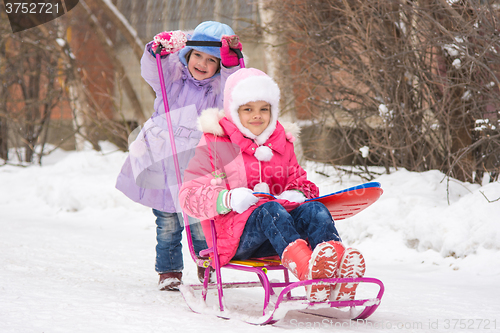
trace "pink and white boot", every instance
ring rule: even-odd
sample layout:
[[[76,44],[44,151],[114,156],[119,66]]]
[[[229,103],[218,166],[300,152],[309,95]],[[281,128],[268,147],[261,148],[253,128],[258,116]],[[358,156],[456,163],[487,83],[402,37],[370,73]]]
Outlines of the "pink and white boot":
[[[364,257],[359,250],[352,248],[345,249],[343,245],[339,242],[335,242],[335,246],[338,250],[338,252],[343,254],[339,256],[341,258],[338,264],[338,278],[359,277],[363,277],[366,269]],[[335,301],[350,300],[354,300],[358,283],[339,283],[335,285],[331,285],[331,295],[330,299]],[[339,249],[340,245],[344,250]]]
[[[335,247],[329,242],[324,242],[317,245],[312,253],[309,265],[309,270],[308,279],[314,279],[331,278],[336,277],[338,271],[337,266],[338,261]],[[319,283],[318,284],[306,285],[306,291],[307,297],[310,301],[319,302],[330,300],[331,288],[329,284]]]
[[[301,281],[307,279],[308,267],[312,252],[306,241],[302,239],[297,239],[297,240],[289,244],[285,249],[282,254],[281,261],[283,266],[287,268]]]
[[[283,266],[287,267],[300,281],[313,279],[330,278],[336,274],[337,270],[337,259],[334,247],[327,242],[322,243],[317,245],[313,252],[304,239],[298,239],[287,246],[284,251],[281,259]],[[331,291],[329,284],[317,283],[319,284],[307,285],[306,289],[307,298],[311,301],[321,302],[329,299]]]

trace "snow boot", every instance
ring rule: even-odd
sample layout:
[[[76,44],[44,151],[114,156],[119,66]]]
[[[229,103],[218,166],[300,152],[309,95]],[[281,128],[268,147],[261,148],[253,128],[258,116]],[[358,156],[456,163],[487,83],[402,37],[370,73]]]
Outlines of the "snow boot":
[[[282,264],[292,272],[300,281],[312,279],[329,278],[335,274],[337,266],[337,259],[332,256],[334,249],[332,245],[325,242],[320,244],[316,247],[314,252],[310,249],[306,241],[302,239],[298,239],[287,246],[284,251],[281,258]],[[330,285],[318,284],[314,284],[306,286],[306,292],[307,298],[311,301],[324,301],[328,299],[330,295]]]
[[[171,272],[167,273],[164,273],[160,274],[160,276],[158,286],[159,290],[166,291],[179,291],[179,285],[181,284],[182,280],[182,272]]]
[[[338,262],[336,250],[334,246],[328,242],[324,242],[317,245],[312,253],[309,265],[309,270],[308,279],[319,279],[336,277],[337,273],[337,262]],[[306,286],[306,293],[309,300],[319,302],[329,300],[331,292],[331,287],[329,284],[319,283]]]
[[[201,282],[199,283],[204,283],[205,273],[206,268],[201,266],[198,266],[197,268],[197,272],[198,280]],[[214,275],[215,269],[210,266],[209,267],[210,271],[209,278],[209,283],[213,283],[215,282]]]
[[[347,248],[340,260],[338,268],[338,277],[342,278],[353,277],[363,277],[366,269],[364,257],[358,250],[351,248]],[[340,283],[333,286],[332,284],[331,300],[337,301],[350,300],[354,300],[358,283]]]
[[[332,245],[335,249],[337,260],[337,267],[340,267],[341,258],[342,259],[346,248],[345,247],[340,241],[336,241],[332,240],[327,242]]]

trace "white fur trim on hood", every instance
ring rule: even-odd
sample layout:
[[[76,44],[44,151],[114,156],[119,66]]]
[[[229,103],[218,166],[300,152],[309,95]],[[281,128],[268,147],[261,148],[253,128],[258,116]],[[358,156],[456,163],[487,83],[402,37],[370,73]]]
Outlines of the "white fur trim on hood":
[[[198,118],[197,123],[198,121],[198,129],[205,133],[210,133],[219,136],[224,136],[224,131],[222,127],[219,122],[224,116],[224,111],[216,108],[210,108],[203,111]]]
[[[285,131],[286,139],[292,143],[299,137],[301,130],[300,126],[296,123],[290,122],[281,123]]]

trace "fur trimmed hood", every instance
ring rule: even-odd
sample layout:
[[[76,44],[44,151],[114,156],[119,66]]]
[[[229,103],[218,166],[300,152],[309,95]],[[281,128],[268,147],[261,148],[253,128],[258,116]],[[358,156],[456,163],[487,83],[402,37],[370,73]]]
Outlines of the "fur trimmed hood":
[[[274,80],[265,73],[255,68],[242,68],[229,76],[225,84],[224,97],[224,110],[226,118],[236,125],[236,126],[244,136],[255,140],[258,145],[264,144],[274,131],[276,129],[276,125],[279,113],[280,89]],[[255,135],[248,129],[241,124],[238,112],[239,107],[249,102],[254,102],[256,101],[264,101],[270,104],[271,108],[271,116],[269,125],[261,134]]]
[[[283,145],[287,141],[293,142],[300,132],[300,128],[295,124],[281,124],[278,129],[278,123],[280,92],[278,85],[266,74],[258,69],[250,68],[242,68],[229,76],[225,84],[224,97],[224,110],[214,109],[208,109],[203,111],[198,119],[198,127],[202,132],[212,134],[218,136],[228,135],[234,143],[245,146],[254,145],[251,149],[251,152],[258,161],[270,161],[273,157],[273,149],[281,153],[279,145]],[[258,135],[253,134],[249,129],[242,125],[239,115],[238,110],[241,105],[256,101],[264,101],[269,103],[271,111],[270,120],[268,125],[263,132]],[[283,140],[280,142],[275,140]]]
[[[198,128],[200,131],[218,136],[223,136],[224,132],[222,127],[219,122],[224,116],[224,110],[220,110],[216,108],[210,108],[203,111],[198,118],[197,122]]]

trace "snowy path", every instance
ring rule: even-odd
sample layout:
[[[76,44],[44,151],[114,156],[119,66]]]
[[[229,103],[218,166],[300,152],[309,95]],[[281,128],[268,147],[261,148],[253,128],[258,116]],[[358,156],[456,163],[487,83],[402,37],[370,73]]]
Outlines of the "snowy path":
[[[386,290],[381,306],[367,322],[331,321],[304,314],[289,315],[275,325],[257,327],[235,320],[230,321],[190,312],[179,292],[161,292],[156,289],[157,276],[154,270],[155,229],[153,216],[149,209],[132,204],[113,189],[114,178],[124,156],[93,157],[75,154],[52,166],[22,169],[6,167],[0,169],[0,333],[55,332],[121,332],[200,332],[205,329],[221,332],[272,332],[302,328],[328,332],[343,327],[342,332],[388,332],[392,331],[415,332],[487,332],[500,331],[500,288],[498,284],[500,265],[498,250],[478,248],[475,254],[462,259],[444,258],[435,250],[417,251],[399,243],[383,244],[383,236],[367,238],[355,245],[365,254],[368,266],[367,275],[378,278],[384,282]],[[386,184],[386,197],[380,200],[381,211],[374,208],[369,216],[376,223],[377,217],[384,214],[384,207],[392,202],[389,180]],[[196,283],[195,268],[186,251],[184,278],[186,283]],[[348,225],[361,224],[368,216],[362,213]],[[338,224],[345,234],[350,235],[346,220]],[[242,299],[254,297],[248,290],[241,290]]]
[[[0,332],[36,332],[198,332],[206,326],[222,331],[231,330],[254,332],[256,328],[244,323],[219,319],[190,312],[179,293],[156,291],[157,276],[151,271],[154,255],[153,247],[154,229],[148,220],[149,212],[125,219],[129,212],[123,212],[123,221],[107,224],[95,219],[66,219],[60,215],[54,219],[47,217],[32,220],[32,213],[21,214],[15,219],[2,217],[0,239],[0,260],[4,269],[0,277]],[[500,330],[499,304],[500,290],[494,276],[482,276],[431,265],[421,267],[403,263],[380,263],[374,258],[366,258],[370,265],[368,273],[382,280],[386,287],[386,293],[381,306],[368,323],[332,322],[311,316],[288,317],[273,326],[285,328],[314,327],[327,330],[330,325],[354,325],[348,331],[383,331],[387,328],[414,327],[413,331],[427,332],[430,325],[439,324],[440,331],[446,332],[445,325],[461,325],[455,320],[466,320],[467,325],[474,323],[474,327],[480,325],[480,319],[496,320]],[[186,255],[185,281],[195,283],[195,268]],[[259,330],[276,330],[271,326]],[[144,222],[133,221],[142,218]]]

